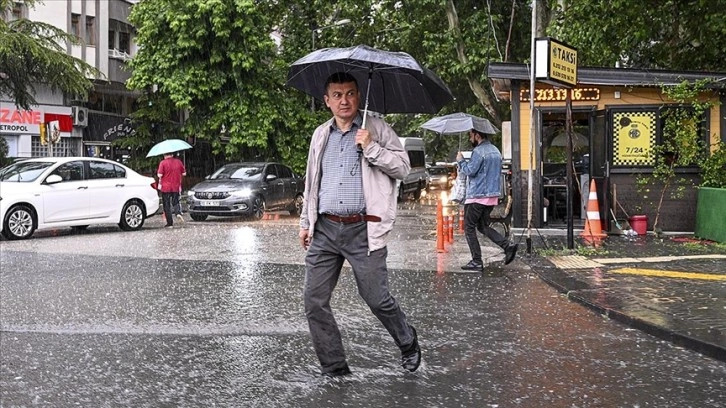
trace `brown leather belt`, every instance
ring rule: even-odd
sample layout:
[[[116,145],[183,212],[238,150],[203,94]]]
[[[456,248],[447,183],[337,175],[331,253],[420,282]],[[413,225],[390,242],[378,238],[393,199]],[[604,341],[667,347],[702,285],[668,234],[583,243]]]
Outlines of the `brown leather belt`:
[[[357,214],[348,216],[339,216],[331,214],[321,214],[325,217],[335,222],[346,224],[362,222],[362,221],[371,222],[380,222],[381,218],[377,216]]]

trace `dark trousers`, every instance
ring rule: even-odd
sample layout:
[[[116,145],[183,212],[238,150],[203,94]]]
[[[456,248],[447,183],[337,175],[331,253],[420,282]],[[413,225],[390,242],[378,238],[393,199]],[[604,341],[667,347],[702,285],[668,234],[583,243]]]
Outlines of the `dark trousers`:
[[[388,285],[388,273],[386,264],[387,248],[379,249],[368,254],[366,222],[343,224],[321,217],[316,224],[313,238],[305,259],[306,269],[304,288],[304,306],[314,347],[324,374],[343,367],[347,364],[341,334],[330,306],[332,292],[337,284],[344,261],[347,260],[351,265],[359,293],[374,314],[388,331],[399,348],[404,349],[414,341],[413,332],[406,320],[406,316],[390,293]]]
[[[174,213],[178,211],[180,198],[180,192],[162,192],[162,203],[167,225],[173,225],[173,217]]]
[[[495,230],[489,226],[490,222],[490,215],[494,207],[492,206],[487,206],[475,203],[470,204],[465,204],[465,235],[472,257],[474,261],[482,262],[482,254],[477,235],[477,230],[483,234],[498,246],[504,249],[509,245],[509,241],[501,235]]]

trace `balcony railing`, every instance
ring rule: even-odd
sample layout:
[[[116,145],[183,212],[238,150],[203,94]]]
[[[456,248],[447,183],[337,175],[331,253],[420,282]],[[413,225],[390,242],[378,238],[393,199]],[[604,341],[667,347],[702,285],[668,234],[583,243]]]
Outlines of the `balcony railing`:
[[[117,49],[109,49],[109,58],[112,58],[121,60],[125,62],[131,60],[131,56],[127,53],[123,51],[121,51]]]

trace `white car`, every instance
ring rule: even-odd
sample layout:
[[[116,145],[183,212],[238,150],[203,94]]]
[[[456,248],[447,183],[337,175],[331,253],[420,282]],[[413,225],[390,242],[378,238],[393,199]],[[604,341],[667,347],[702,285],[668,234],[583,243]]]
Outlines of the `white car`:
[[[68,227],[85,230],[90,224],[118,224],[122,230],[133,231],[142,228],[146,218],[155,214],[160,206],[154,178],[143,176],[122,164],[109,160],[86,157],[46,157],[19,161],[0,170],[0,234],[11,240],[25,239],[31,237],[35,230]]]

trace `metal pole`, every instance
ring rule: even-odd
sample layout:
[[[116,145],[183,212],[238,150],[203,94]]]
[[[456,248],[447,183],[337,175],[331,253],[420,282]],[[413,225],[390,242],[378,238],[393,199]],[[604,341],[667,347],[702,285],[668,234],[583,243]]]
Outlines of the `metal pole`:
[[[534,162],[535,140],[535,67],[535,46],[536,24],[536,4],[537,0],[532,0],[531,44],[530,69],[530,132],[529,136],[530,142],[528,180],[528,192],[527,197],[528,201],[527,208],[527,235],[526,242],[528,255],[532,253],[532,242],[531,238],[533,210],[533,178]]]
[[[572,195],[573,177],[572,136],[572,108],[571,89],[566,89],[566,123],[565,127],[566,133],[567,164],[566,175],[566,193],[567,235],[567,249],[574,249],[573,224]]]

